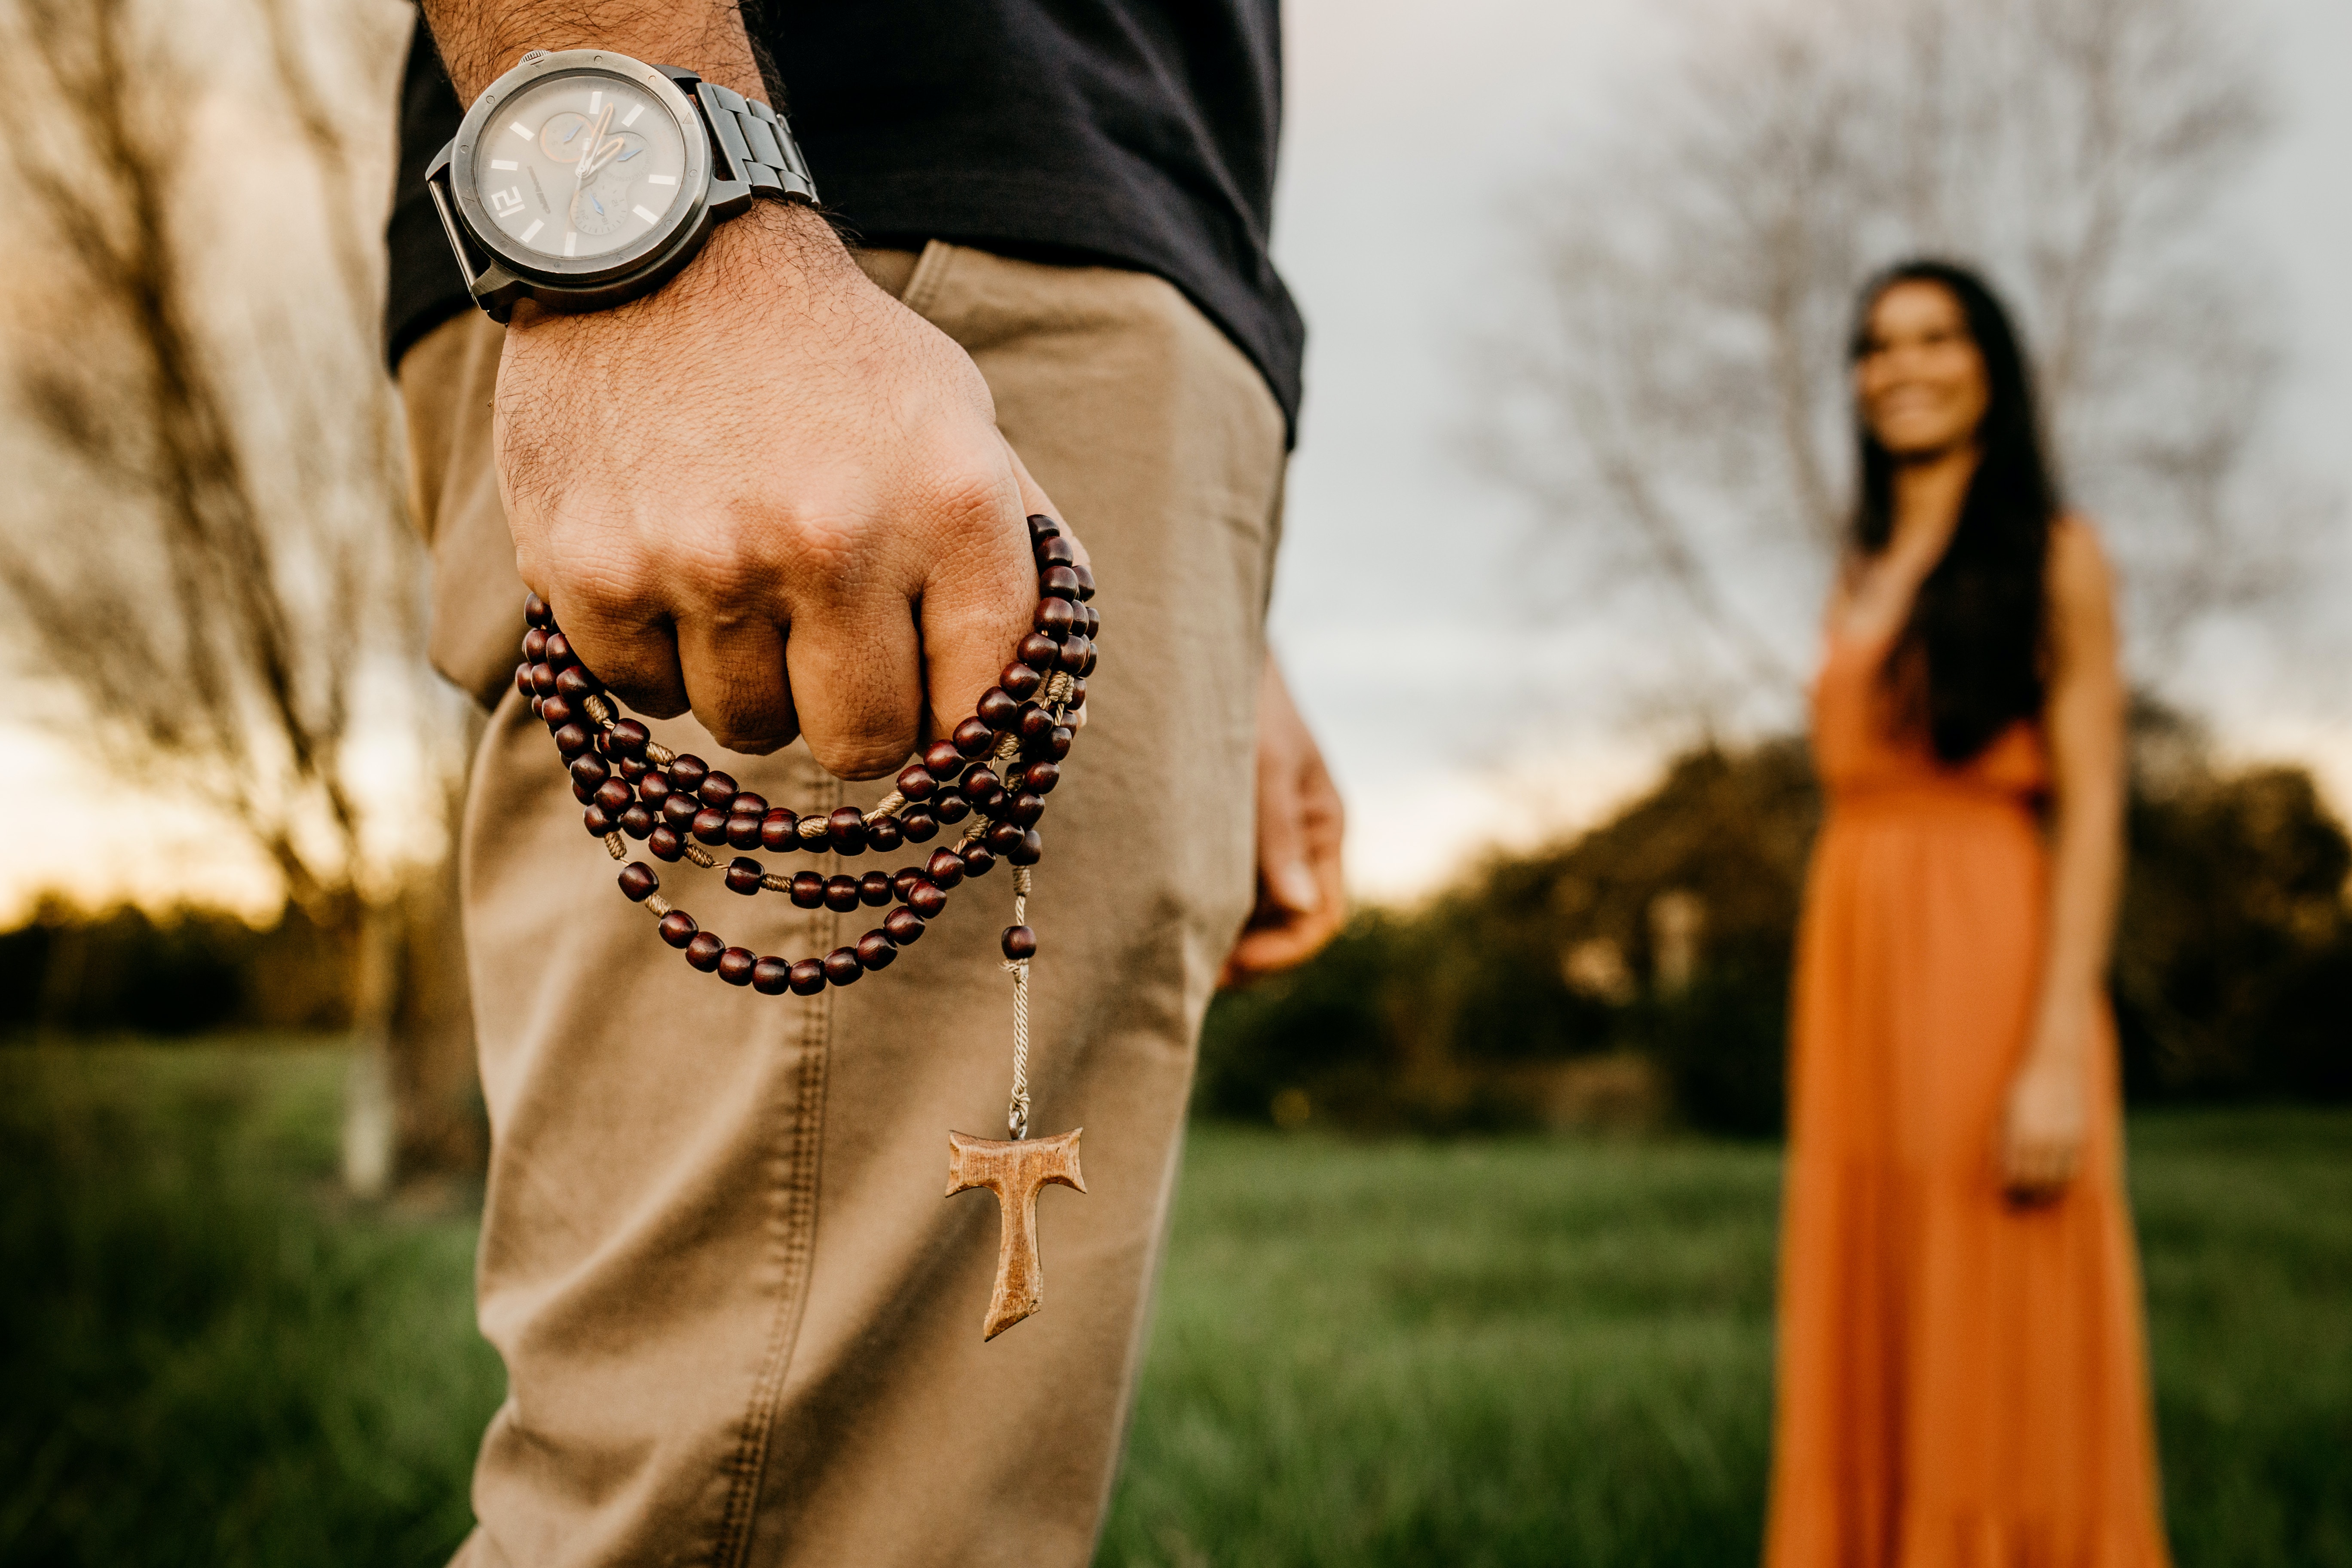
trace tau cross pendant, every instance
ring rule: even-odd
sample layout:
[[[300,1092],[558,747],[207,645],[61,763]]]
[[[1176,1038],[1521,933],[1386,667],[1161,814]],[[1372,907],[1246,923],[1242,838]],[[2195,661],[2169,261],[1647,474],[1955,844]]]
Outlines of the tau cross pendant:
[[[1001,1207],[1001,1246],[993,1289],[983,1326],[983,1340],[990,1340],[1041,1308],[1043,1282],[1035,1233],[1036,1201],[1042,1185],[1054,1182],[1085,1193],[1077,1147],[1082,1129],[1034,1141],[994,1141],[950,1131],[950,1165],[947,1195],[982,1186],[995,1194]]]

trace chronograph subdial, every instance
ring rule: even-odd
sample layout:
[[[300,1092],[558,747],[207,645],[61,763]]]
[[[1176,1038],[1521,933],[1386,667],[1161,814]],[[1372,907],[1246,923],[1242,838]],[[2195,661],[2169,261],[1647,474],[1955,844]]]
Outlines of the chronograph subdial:
[[[610,170],[597,176],[573,195],[567,212],[572,227],[583,235],[601,237],[614,232],[633,216],[628,194],[631,182],[627,176]]]

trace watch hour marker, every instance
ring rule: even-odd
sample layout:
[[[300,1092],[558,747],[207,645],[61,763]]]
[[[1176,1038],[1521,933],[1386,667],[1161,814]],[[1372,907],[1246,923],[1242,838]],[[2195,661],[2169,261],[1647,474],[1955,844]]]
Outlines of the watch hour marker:
[[[645,106],[642,102],[632,107],[629,111],[619,122],[625,128],[630,127],[642,113]]]
[[[562,247],[562,255],[568,258],[575,255],[578,237],[576,231],[567,231]]]
[[[649,224],[657,222],[657,215],[650,211],[643,205],[634,205],[632,209],[635,216]]]
[[[593,116],[601,110],[603,94],[601,90],[592,91],[589,113]]]
[[[510,130],[520,138],[529,142],[536,140],[535,132],[520,121],[510,122]]]
[[[520,241],[527,244],[544,227],[544,219],[535,219],[521,234],[519,237]]]
[[[653,174],[646,177],[648,184],[673,186],[677,184],[677,176],[674,174]]]
[[[519,169],[519,163],[509,160],[499,160],[492,159],[489,165],[493,170],[512,171]]]

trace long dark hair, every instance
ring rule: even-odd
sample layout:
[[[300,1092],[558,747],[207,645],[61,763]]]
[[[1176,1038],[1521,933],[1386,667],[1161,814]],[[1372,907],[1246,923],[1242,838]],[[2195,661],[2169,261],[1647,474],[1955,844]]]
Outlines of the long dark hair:
[[[1870,316],[1881,297],[1895,284],[1919,280],[1942,286],[1958,301],[1983,364],[1990,399],[1977,435],[1979,455],[1950,545],[1920,587],[1907,624],[1887,659],[1886,680],[1906,702],[1908,719],[1923,724],[1938,757],[1954,764],[1976,756],[2014,721],[2038,715],[2043,705],[2042,656],[2045,566],[2050,531],[2061,501],[2043,450],[2031,377],[2010,317],[1985,282],[1964,267],[1920,258],[1892,267],[1874,279],[1862,293],[1850,352],[1857,362],[1868,353]],[[1853,543],[1864,557],[1883,552],[1892,536],[1895,459],[1856,412],[1860,477]]]

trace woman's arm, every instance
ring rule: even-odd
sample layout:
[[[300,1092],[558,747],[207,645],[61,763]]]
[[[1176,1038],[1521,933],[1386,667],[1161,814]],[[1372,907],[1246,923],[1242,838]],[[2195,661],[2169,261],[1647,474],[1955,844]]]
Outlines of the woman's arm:
[[[2049,915],[2042,977],[2028,1047],[2011,1088],[2000,1149],[2003,1178],[2012,1191],[2023,1196],[2053,1196],[2077,1168],[2088,1125],[2091,1051],[2110,951],[2121,859],[2123,780],[2123,703],[2110,574],[2094,533],[2082,522],[2063,519],[2053,531],[2048,575],[2050,662],[2046,722],[2053,765],[2054,803]]]

